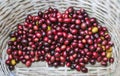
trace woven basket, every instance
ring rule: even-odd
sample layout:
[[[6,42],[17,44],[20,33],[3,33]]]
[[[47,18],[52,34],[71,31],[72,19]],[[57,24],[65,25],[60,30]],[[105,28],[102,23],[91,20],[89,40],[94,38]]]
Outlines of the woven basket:
[[[2,59],[0,67],[1,72],[2,72],[0,76],[3,74],[6,76],[8,76],[11,74],[15,74],[15,76],[105,76],[110,75],[110,73],[114,72],[119,59],[119,50],[120,42],[119,44],[120,37],[119,33],[120,25],[119,27],[120,21],[120,14],[119,16],[120,11],[119,2],[116,0],[40,0],[7,0],[0,2],[0,51],[2,51]],[[7,57],[6,50],[8,46],[7,47],[7,43],[9,39],[9,33],[14,30],[16,29],[16,25],[23,22],[25,17],[29,14],[36,15],[39,10],[43,10],[42,11],[50,7],[53,7],[59,9],[61,12],[70,6],[72,6],[76,9],[80,9],[78,8],[82,7],[88,12],[91,17],[96,17],[101,25],[106,26],[108,29],[114,43],[113,52],[113,57],[115,58],[115,62],[107,67],[102,67],[101,65],[97,64],[93,66],[91,65],[87,65],[88,70],[89,69],[88,73],[84,73],[70,70],[69,68],[65,67],[56,68],[50,67],[44,62],[39,62],[35,63],[29,68],[27,68],[21,64],[20,64],[16,66],[14,71],[13,72],[9,71],[8,67],[6,66],[5,61]]]

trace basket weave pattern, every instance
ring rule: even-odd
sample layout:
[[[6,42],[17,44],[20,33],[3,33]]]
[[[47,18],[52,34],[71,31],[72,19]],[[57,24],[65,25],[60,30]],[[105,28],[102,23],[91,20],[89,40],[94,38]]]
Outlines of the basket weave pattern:
[[[98,65],[100,64],[96,64],[96,66],[94,66],[88,65],[89,72],[87,73],[83,73],[75,71],[71,71],[69,68],[65,67],[61,67],[56,69],[54,68],[48,67],[46,63],[44,62],[38,62],[33,64],[30,68],[26,68],[26,67],[20,64],[15,67],[16,68],[14,72],[16,76],[44,76],[42,75],[51,76],[87,76],[85,75],[89,76],[98,75],[98,76],[105,75],[109,75],[109,73],[115,71],[115,69],[119,59],[119,53],[120,47],[119,49],[120,44],[119,41],[120,36],[119,32],[120,26],[119,27],[120,21],[120,14],[119,16],[120,11],[119,2],[116,0],[47,0],[24,0],[6,0],[0,3],[0,50],[2,53],[2,59],[0,67],[0,70],[2,70],[4,75],[7,76],[9,76],[10,72],[6,65],[5,66],[5,61],[7,57],[6,51],[7,47],[7,42],[9,39],[9,33],[14,30],[16,29],[16,25],[19,23],[22,23],[27,15],[29,14],[36,15],[39,10],[43,10],[42,11],[50,7],[53,7],[58,9],[62,12],[63,11],[70,6],[72,6],[76,9],[78,9],[81,7],[82,7],[88,12],[91,17],[96,17],[101,25],[106,26],[112,38],[112,42],[114,42],[113,55],[113,56],[115,59],[115,63],[107,67],[102,67]]]

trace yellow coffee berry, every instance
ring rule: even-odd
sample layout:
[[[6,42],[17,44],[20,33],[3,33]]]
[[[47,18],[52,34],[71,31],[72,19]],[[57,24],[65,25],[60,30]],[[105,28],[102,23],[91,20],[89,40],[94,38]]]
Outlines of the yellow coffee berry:
[[[12,66],[16,65],[16,62],[13,58],[11,61],[11,65],[14,65]]]
[[[101,44],[98,44],[98,46],[101,46]]]
[[[107,52],[107,53],[106,57],[109,58],[112,56],[112,52]]]
[[[98,28],[97,27],[93,27],[92,29],[92,33],[94,33],[98,32]]]
[[[105,46],[102,46],[102,47],[105,52]]]
[[[69,15],[69,18],[71,18],[71,15]]]
[[[112,52],[112,47],[111,47],[107,50],[105,51],[109,52]]]
[[[109,34],[107,33],[109,32],[105,32],[105,35]]]
[[[51,30],[51,26],[48,26],[47,29],[47,31],[50,31]]]
[[[16,37],[13,37],[9,40],[11,41],[15,41],[16,39]]]
[[[104,40],[104,37],[99,37],[103,40]]]
[[[39,25],[39,23],[40,22],[36,21],[36,25]]]

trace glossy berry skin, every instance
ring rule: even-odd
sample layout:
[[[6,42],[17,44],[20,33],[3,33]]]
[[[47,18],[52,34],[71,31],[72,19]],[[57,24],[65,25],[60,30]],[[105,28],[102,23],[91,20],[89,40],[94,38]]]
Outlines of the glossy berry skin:
[[[108,65],[107,62],[102,61],[101,64],[102,65],[106,67]]]
[[[111,65],[114,61],[114,59],[112,56],[112,46],[114,45],[112,41],[108,31],[106,27],[100,26],[96,18],[92,17],[90,17],[86,11],[82,8],[78,9],[78,10],[71,7],[67,8],[65,11],[61,12],[58,9],[50,7],[44,11],[40,11],[36,14],[38,15],[33,15],[29,14],[25,19],[24,24],[19,24],[17,25],[17,29],[11,33],[10,34],[10,39],[8,42],[8,47],[6,51],[8,55],[8,59],[6,59],[5,63],[7,64],[10,70],[14,70],[14,67],[20,62],[21,62],[27,66],[25,67],[29,67],[31,66],[33,62],[37,62],[41,61],[41,62],[45,61],[48,65],[50,67],[62,67],[66,66],[72,70],[80,71],[84,73],[87,73],[89,69],[87,69],[86,65],[90,63],[90,64],[94,66],[98,61],[101,65],[102,66],[106,66],[110,63]]]
[[[88,71],[88,69],[84,67],[82,69],[81,67],[81,71],[84,73],[87,73]]]
[[[114,62],[114,58],[112,56],[109,60],[110,63],[113,63]]]
[[[9,68],[11,71],[14,70],[15,67],[10,65]]]
[[[26,61],[25,65],[28,67],[32,66],[31,65],[31,61]]]
[[[10,65],[10,60],[9,59],[4,62],[8,65]]]
[[[93,59],[92,58],[89,62],[93,65],[97,62]]]
[[[80,66],[79,65],[75,65],[77,66],[75,67],[77,71],[80,71]]]

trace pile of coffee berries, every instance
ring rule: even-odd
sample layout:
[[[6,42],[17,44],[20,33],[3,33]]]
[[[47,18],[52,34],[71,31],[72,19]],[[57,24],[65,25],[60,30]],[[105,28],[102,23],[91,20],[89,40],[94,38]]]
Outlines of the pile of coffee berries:
[[[70,7],[62,13],[56,9],[51,7],[49,8],[43,12],[39,11],[37,16],[28,15],[23,25],[22,24],[18,24],[17,29],[16,31],[10,33],[10,39],[8,43],[8,50],[7,48],[8,59],[6,60],[6,64],[8,65],[10,70],[13,70],[15,65],[21,62],[27,66],[28,67],[30,67],[33,62],[41,61],[45,61],[47,62],[49,66],[59,67],[62,66],[66,66],[70,68],[75,70],[84,72],[84,73],[88,72],[88,69],[86,68],[86,64],[90,63],[91,65],[95,65],[97,61],[98,62],[103,66],[107,66],[109,62],[113,64],[114,60],[112,56],[112,49],[113,43],[111,42],[111,38],[106,27],[101,26],[97,21],[96,18],[93,18],[89,17],[85,10],[82,7],[78,10],[76,10],[72,7]]]

